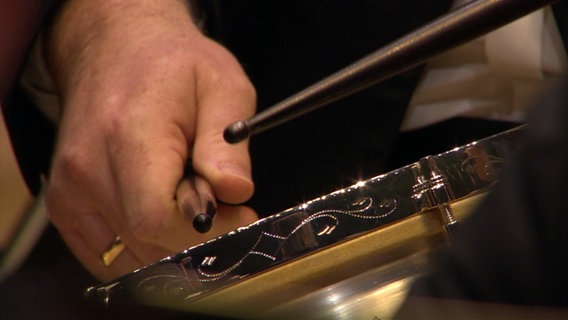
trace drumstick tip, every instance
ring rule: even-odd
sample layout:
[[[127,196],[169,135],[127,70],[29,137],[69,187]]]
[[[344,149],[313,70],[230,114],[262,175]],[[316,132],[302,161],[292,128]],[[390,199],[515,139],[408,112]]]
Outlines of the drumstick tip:
[[[230,125],[226,128],[223,134],[225,141],[232,144],[237,143],[244,140],[250,136],[250,129],[247,124],[243,121],[236,121]]]
[[[202,213],[195,216],[193,222],[193,226],[196,231],[200,233],[204,233],[208,232],[211,228],[212,224],[212,218],[208,215],[204,213]]]
[[[217,210],[213,202],[209,201],[208,200],[206,212],[198,214],[194,217],[193,222],[193,226],[195,230],[201,233],[206,233],[211,229],[212,225],[213,218],[215,217]]]

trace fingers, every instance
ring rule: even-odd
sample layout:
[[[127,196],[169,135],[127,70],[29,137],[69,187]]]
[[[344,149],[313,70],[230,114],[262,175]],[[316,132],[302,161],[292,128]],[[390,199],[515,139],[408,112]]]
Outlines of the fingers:
[[[120,150],[115,152],[113,158],[114,165],[119,171],[115,176],[122,213],[118,215],[107,215],[107,219],[118,228],[120,233],[143,242],[153,243],[170,250],[177,251],[184,249],[192,240],[190,236],[193,230],[191,223],[180,214],[175,198],[176,188],[183,173],[183,157],[175,152],[171,152],[170,143],[176,143],[175,138],[169,142],[167,137],[158,138],[159,143],[148,143],[147,137],[137,138],[131,136],[131,141]],[[158,135],[159,129],[147,128]]]
[[[109,226],[101,215],[86,206],[79,206],[72,202],[75,198],[60,199],[54,198],[55,193],[49,193],[47,198],[50,215],[67,245],[78,259],[93,275],[102,280],[109,280],[134,270],[173,253],[146,243],[129,242],[129,246],[117,254],[110,264],[104,265],[102,259],[102,254],[109,249],[110,245],[115,239],[117,235]],[[74,215],[70,216],[65,214],[69,208],[74,208]]]
[[[160,142],[155,144],[148,143],[149,138],[138,139],[131,133],[129,137],[129,144],[111,152],[114,161],[120,165],[121,170],[115,174],[116,183],[119,197],[124,215],[106,215],[105,217],[112,225],[117,226],[118,233],[127,240],[130,237],[145,242],[155,244],[163,248],[174,251],[184,250],[188,247],[207,240],[214,236],[251,222],[250,215],[242,211],[235,211],[235,219],[222,215],[230,215],[230,210],[217,214],[211,230],[205,233],[197,232],[194,228],[192,220],[187,217],[188,213],[193,216],[197,214],[207,212],[208,202],[214,202],[213,193],[205,180],[197,176],[193,176],[180,182],[184,166],[182,154],[171,152],[173,145],[183,140],[159,136],[160,130],[148,126],[145,130],[152,130],[155,141]],[[144,147],[136,147],[136,140],[144,143]]]
[[[85,198],[71,193],[57,199],[56,189],[50,189],[48,200],[48,209],[52,217],[52,221],[56,224],[66,243],[79,260],[93,275],[102,280],[112,279],[182,250],[167,250],[148,242],[141,241],[128,235],[128,232],[122,234],[110,227],[104,215],[96,213],[95,206],[85,206],[80,204],[90,202]],[[211,229],[207,234],[199,234],[192,229],[183,237],[187,242],[183,249],[233,230],[238,227],[252,223],[257,219],[256,214],[250,208],[221,205]],[[126,246],[109,265],[105,266],[102,262],[102,254],[109,250],[118,235]],[[182,186],[178,194],[188,194],[196,193],[191,185],[186,190]],[[201,193],[205,193],[200,184],[205,181],[198,179],[197,186]],[[189,183],[186,178],[181,186]],[[73,215],[67,215],[71,210],[75,211]]]
[[[67,245],[80,262],[84,265],[87,270],[98,279],[105,281],[112,279],[135,270],[145,265],[144,263],[136,258],[128,248],[127,248],[117,256],[112,263],[107,266],[102,265],[100,254],[97,254],[87,243],[84,237],[79,233],[71,231],[60,232]],[[102,249],[101,253],[102,253],[107,249]]]
[[[202,80],[198,85],[197,127],[193,151],[193,165],[196,172],[210,182],[217,198],[224,202],[234,204],[244,202],[250,198],[254,189],[251,176],[251,166],[248,151],[248,142],[231,145],[223,141],[223,132],[226,126],[237,120],[248,118],[254,114],[256,101],[256,95],[253,87],[235,59],[219,48],[219,60],[224,61],[217,66],[224,69],[220,70],[210,66],[202,66],[197,70]]]
[[[154,262],[176,252],[163,249],[154,245],[116,234],[108,225],[102,216],[85,209],[77,212],[73,220],[66,219],[66,224],[58,224],[60,233],[68,246],[81,263],[97,278],[104,281],[112,279]],[[208,234],[201,239],[189,234],[188,238],[196,240],[196,244],[212,237],[221,235],[233,230],[237,227],[247,225],[256,221],[257,217],[254,211],[248,207],[220,205],[213,226]],[[124,244],[124,248],[109,265],[103,265],[102,255],[110,249],[117,236],[120,236]],[[58,207],[49,206],[51,212],[62,212],[63,207]],[[58,219],[58,214],[52,214],[53,218]]]

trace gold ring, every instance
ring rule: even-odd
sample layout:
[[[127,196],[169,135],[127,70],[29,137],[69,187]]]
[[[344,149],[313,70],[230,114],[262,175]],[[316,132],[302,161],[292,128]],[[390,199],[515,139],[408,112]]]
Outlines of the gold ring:
[[[119,236],[117,236],[114,241],[105,252],[101,255],[101,259],[103,266],[108,267],[122,252],[125,248],[125,246],[122,242]]]

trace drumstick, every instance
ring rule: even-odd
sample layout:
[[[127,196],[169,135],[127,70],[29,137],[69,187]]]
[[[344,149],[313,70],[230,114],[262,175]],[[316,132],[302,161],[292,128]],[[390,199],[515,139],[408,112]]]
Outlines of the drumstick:
[[[195,230],[201,233],[207,233],[211,228],[213,219],[216,214],[216,203],[211,186],[209,184],[205,179],[197,175],[186,169],[186,173],[178,186],[176,193],[176,199],[179,210],[187,219],[190,219]]]
[[[478,0],[459,7],[428,24],[363,58],[341,70],[248,119],[235,122],[225,129],[224,138],[228,143],[235,143],[319,108],[334,101],[359,91],[411,68],[438,54],[485,34],[557,0]]]

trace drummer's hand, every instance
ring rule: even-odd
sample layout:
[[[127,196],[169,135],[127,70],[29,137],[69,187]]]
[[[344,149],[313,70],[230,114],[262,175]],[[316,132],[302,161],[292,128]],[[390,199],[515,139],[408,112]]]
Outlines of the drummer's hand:
[[[255,92],[235,58],[222,47],[201,35],[190,19],[183,0],[74,0],[66,2],[47,36],[48,65],[56,81],[64,108],[47,191],[47,208],[52,220],[73,252],[92,274],[103,280],[113,278],[167,255],[256,220],[255,212],[245,207],[220,206],[211,231],[204,234],[197,233],[189,220],[178,209],[175,198],[187,162],[190,158],[195,172],[209,181],[218,200],[230,204],[245,202],[253,192],[247,143],[229,145],[222,140],[222,132],[225,126],[236,120],[248,117],[254,113]],[[103,267],[100,255],[108,248],[118,235],[127,247],[109,267]]]

